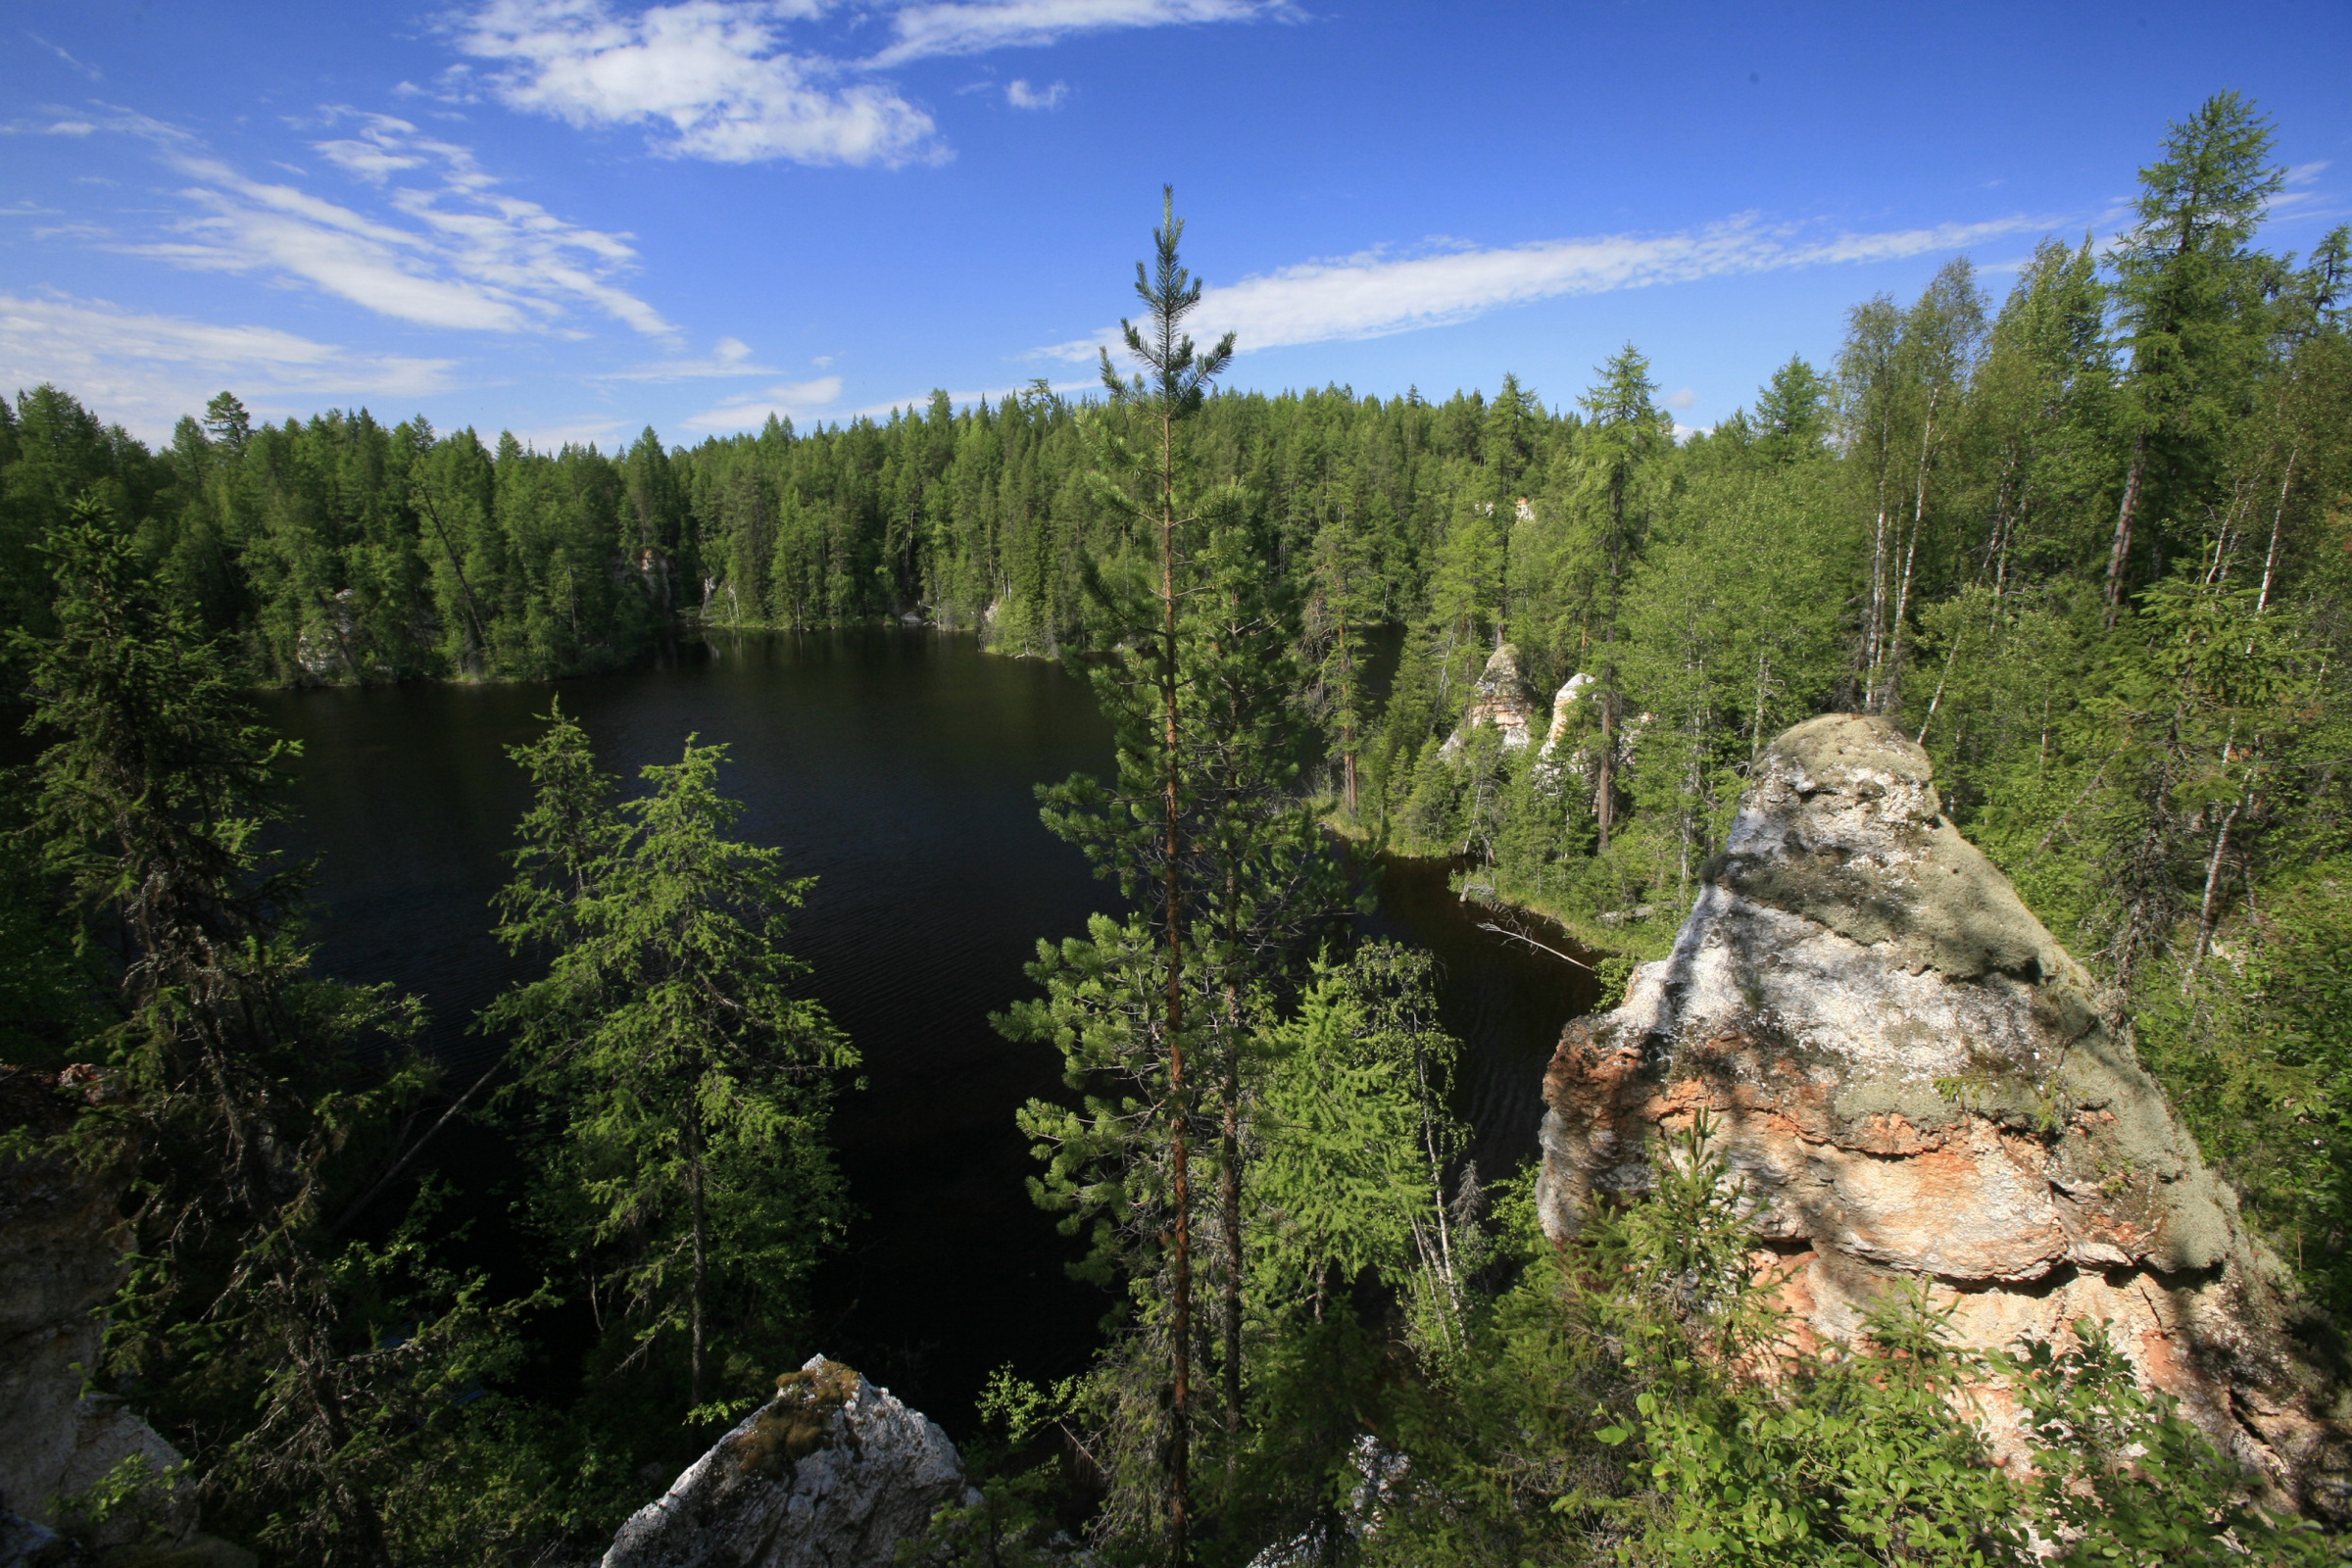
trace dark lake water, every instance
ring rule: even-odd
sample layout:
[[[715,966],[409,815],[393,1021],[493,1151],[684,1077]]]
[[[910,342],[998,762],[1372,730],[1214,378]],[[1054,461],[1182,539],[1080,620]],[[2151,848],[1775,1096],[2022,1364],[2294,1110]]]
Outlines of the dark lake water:
[[[582,722],[612,771],[675,760],[687,734],[732,748],[721,787],[746,805],[741,835],[781,850],[791,873],[817,877],[791,945],[813,968],[810,987],[862,1053],[864,1087],[843,1095],[835,1134],[860,1216],[846,1253],[820,1276],[812,1343],[779,1348],[779,1365],[819,1349],[852,1362],[956,1430],[988,1370],[1008,1360],[1031,1378],[1067,1374],[1089,1356],[1105,1298],[1062,1273],[1075,1249],[1025,1197],[1030,1162],[1011,1114],[1027,1097],[1060,1092],[1055,1054],[1000,1038],[987,1016],[1032,989],[1021,970],[1039,939],[1076,934],[1111,892],[1038,822],[1034,785],[1109,766],[1109,738],[1084,686],[1054,664],[983,656],[968,637],[880,628],[828,634],[744,636],[694,649],[664,666],[550,686],[418,686],[268,694],[266,715],[303,743],[291,846],[318,857],[316,934],[322,967],[353,980],[386,981],[425,999],[434,1050],[463,1074],[493,1050],[466,1023],[522,970],[488,937],[489,907],[527,792],[503,749],[534,735],[553,696]],[[1592,1000],[1584,972],[1485,932],[1446,889],[1444,866],[1385,866],[1380,909],[1364,927],[1432,948],[1443,961],[1446,1020],[1469,1045],[1461,1088],[1481,1168],[1492,1177],[1534,1153],[1542,1067],[1563,1023]],[[502,1215],[513,1178],[494,1134],[478,1128],[453,1135],[438,1158],[477,1216],[471,1245],[494,1260],[517,1254]]]

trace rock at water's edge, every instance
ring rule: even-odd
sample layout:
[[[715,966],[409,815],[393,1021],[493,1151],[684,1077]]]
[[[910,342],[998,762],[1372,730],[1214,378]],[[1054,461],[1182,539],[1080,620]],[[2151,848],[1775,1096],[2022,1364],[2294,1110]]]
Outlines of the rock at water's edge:
[[[2233,1193],[2205,1166],[2104,995],[2023,904],[2006,878],[1942,814],[1927,755],[1883,718],[1833,714],[1794,727],[1769,748],[1669,958],[1636,968],[1620,1008],[1569,1024],[1546,1074],[1539,1211],[1555,1241],[1573,1237],[1589,1200],[1646,1189],[1651,1131],[1684,1128],[1703,1109],[1717,1126],[1717,1148],[1757,1205],[1759,1238],[1787,1272],[1782,1299],[1812,1334],[1849,1341],[1889,1284],[1926,1277],[1968,1346],[2005,1349],[2024,1336],[2062,1336],[2076,1319],[2105,1320],[2146,1383],[2170,1393],[2211,1437],[2310,1508],[2339,1516],[2352,1508],[2341,1386],[2297,1338],[2301,1314],[2283,1268],[2242,1226]],[[2015,1451],[1995,1420],[1995,1451]]]
[[[602,1568],[837,1568],[893,1563],[900,1541],[921,1534],[938,1508],[961,1497],[965,1491],[958,1454],[940,1427],[849,1368],[818,1355],[777,1381],[779,1392],[679,1476],[664,1495],[626,1520],[602,1560]]]

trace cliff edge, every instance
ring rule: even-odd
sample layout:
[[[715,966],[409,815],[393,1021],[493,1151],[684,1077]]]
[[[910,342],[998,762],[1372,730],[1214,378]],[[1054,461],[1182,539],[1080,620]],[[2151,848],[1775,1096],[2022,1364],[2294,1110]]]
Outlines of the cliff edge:
[[[2328,1332],[2300,1309],[2283,1267],[2245,1230],[2231,1190],[2205,1166],[2106,997],[1942,812],[1926,754],[1882,718],[1832,714],[1791,728],[1770,747],[1669,957],[1635,970],[1621,1007],[1569,1024],[1545,1076],[1539,1205],[1547,1235],[1571,1239],[1589,1202],[1646,1189],[1653,1130],[1677,1130],[1704,1109],[1717,1129],[1717,1147],[1756,1206],[1756,1230],[1800,1333],[1850,1340],[1888,1285],[1926,1277],[1962,1342],[1987,1350],[2103,1319],[2147,1384],[2170,1393],[2210,1436],[2306,1508],[2339,1517],[2352,1510],[2343,1388],[2314,1342]]]

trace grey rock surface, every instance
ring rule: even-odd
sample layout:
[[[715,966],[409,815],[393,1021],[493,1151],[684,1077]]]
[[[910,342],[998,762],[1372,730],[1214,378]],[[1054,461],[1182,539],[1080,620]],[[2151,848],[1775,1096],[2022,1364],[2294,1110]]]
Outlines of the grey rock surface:
[[[1620,1008],[1570,1024],[1547,1072],[1538,1206],[1550,1236],[1572,1238],[1588,1203],[1645,1189],[1654,1133],[1709,1117],[1722,1154],[1755,1205],[1758,1242],[1773,1252],[1784,1302],[1808,1334],[1847,1341],[1889,1283],[1927,1279],[1966,1344],[2004,1349],[2024,1336],[2063,1337],[2078,1319],[2105,1320],[2147,1383],[2173,1393],[2211,1436],[2310,1506],[2340,1513],[2348,1502],[2341,1385],[2297,1342],[2299,1308],[2281,1267],[2242,1225],[2232,1191],[2210,1170],[2134,1051],[2116,1004],[2026,907],[2006,878],[1943,814],[1925,753],[1882,718],[1832,714],[1792,728],[1768,749],[1669,957],[1636,969]]]
[[[180,1464],[180,1456],[137,1415],[115,1400],[84,1394],[85,1373],[98,1364],[103,1329],[97,1310],[120,1285],[127,1241],[117,1210],[120,1184],[56,1157],[0,1162],[0,1496],[26,1521],[54,1527],[50,1499],[85,1491],[124,1460],[141,1455],[158,1477]],[[0,1068],[0,1128],[51,1136],[74,1115],[74,1087],[24,1069]],[[102,1547],[146,1539],[154,1526],[174,1540],[194,1525],[194,1500],[185,1489],[157,1489],[147,1510],[124,1510],[97,1532],[91,1544]],[[95,1074],[76,1081],[97,1093]]]
[[[963,1496],[965,1488],[958,1454],[940,1427],[849,1368],[818,1356],[778,1380],[778,1393],[679,1476],[664,1495],[626,1520],[603,1559],[603,1568],[888,1568],[900,1542],[921,1534],[938,1508]]]

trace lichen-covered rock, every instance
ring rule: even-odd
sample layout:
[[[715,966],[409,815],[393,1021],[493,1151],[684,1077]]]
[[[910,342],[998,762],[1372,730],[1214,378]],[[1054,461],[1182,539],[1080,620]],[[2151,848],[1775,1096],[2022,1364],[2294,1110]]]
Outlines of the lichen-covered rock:
[[[1539,1208],[1550,1236],[1573,1237],[1589,1200],[1647,1186],[1652,1130],[1686,1127],[1703,1110],[1717,1129],[1717,1147],[1756,1206],[1759,1241],[1780,1257],[1784,1301],[1812,1334],[1849,1340],[1889,1282],[1926,1277],[1964,1342],[1988,1349],[2104,1319],[2146,1382],[2175,1396],[2209,1435],[2309,1506],[2339,1514],[2349,1505],[2340,1388],[2297,1335],[2300,1314],[2282,1268],[2244,1229],[2232,1192],[2210,1171],[2135,1054],[2114,1004],[2025,906],[2005,877],[1943,816],[1926,754],[1882,718],[1832,714],[1795,727],[1769,748],[1669,958],[1637,968],[1619,1009],[1570,1024],[1547,1071]]]
[[[778,1379],[778,1394],[681,1474],[663,1496],[626,1520],[603,1559],[603,1568],[878,1568],[894,1563],[898,1543],[923,1531],[937,1508],[963,1495],[964,1484],[956,1450],[938,1426],[847,1367],[819,1356]]]
[[[86,1377],[98,1364],[104,1325],[96,1312],[121,1284],[129,1238],[119,1213],[121,1180],[36,1152],[27,1157],[0,1161],[0,1499],[38,1526],[56,1526],[50,1499],[85,1492],[124,1461],[141,1457],[159,1481],[180,1464],[180,1456],[137,1415],[114,1399],[84,1394]],[[0,1065],[0,1131],[45,1140],[63,1131],[104,1085],[90,1068],[72,1068],[56,1076]],[[194,1494],[183,1485],[157,1485],[137,1507],[121,1510],[92,1534],[91,1545],[103,1547],[149,1538],[178,1539],[194,1524]]]
[[[1515,750],[1529,745],[1538,711],[1535,696],[1519,665],[1516,647],[1505,642],[1492,654],[1474,688],[1473,697],[1459,726],[1442,750],[1451,752],[1478,724],[1493,724],[1500,733],[1503,747]]]

